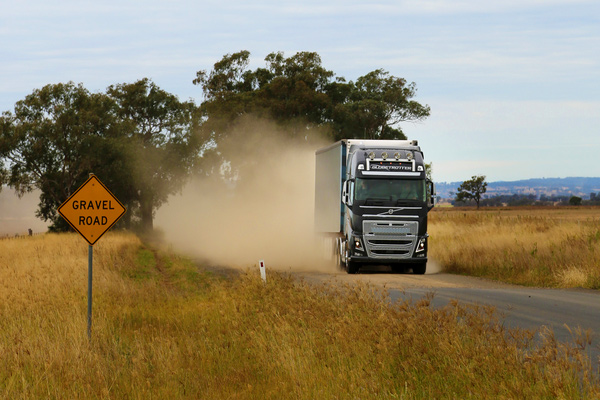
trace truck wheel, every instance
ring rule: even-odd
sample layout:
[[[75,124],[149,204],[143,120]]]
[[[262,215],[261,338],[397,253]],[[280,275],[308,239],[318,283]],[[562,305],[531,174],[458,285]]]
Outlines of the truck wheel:
[[[348,274],[354,274],[358,273],[360,266],[358,263],[354,262],[347,261],[346,266],[346,270]]]
[[[346,270],[347,268],[347,264],[341,260],[341,254],[338,258],[338,267],[342,270]]]
[[[425,274],[426,270],[426,262],[421,262],[423,263],[413,264],[412,269],[414,274],[420,274],[418,275]]]
[[[348,247],[348,241],[344,241],[345,247],[344,245],[345,257],[345,269],[348,274],[355,274],[358,272],[359,268],[359,264],[355,262],[350,261],[349,259],[350,251]]]
[[[341,261],[341,257],[339,256],[337,256],[337,263],[336,263],[338,268],[344,270],[346,269],[345,264]]]
[[[338,267],[343,270],[346,270],[346,263],[344,257],[345,247],[344,242],[340,239],[336,239],[335,257],[336,257]]]

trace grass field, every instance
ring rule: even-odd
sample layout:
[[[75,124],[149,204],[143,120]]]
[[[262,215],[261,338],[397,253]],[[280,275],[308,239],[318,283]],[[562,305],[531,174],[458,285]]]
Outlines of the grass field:
[[[87,245],[77,234],[45,235],[0,243],[0,398],[13,399],[205,398],[210,399],[306,399],[537,398],[600,398],[600,383],[590,374],[589,363],[580,349],[557,343],[547,331],[543,343],[532,342],[533,332],[506,330],[490,309],[451,304],[442,309],[432,309],[427,299],[390,305],[385,294],[363,284],[351,287],[326,286],[316,287],[300,283],[285,275],[270,272],[264,285],[254,269],[233,279],[220,278],[198,269],[190,260],[149,246],[131,234],[107,234],[94,248],[94,297],[92,341],[86,335]]]
[[[444,271],[489,278],[522,285],[546,287],[578,287],[600,289],[600,207],[560,207],[554,208],[532,207],[507,209],[439,208],[430,213],[430,255],[443,265]]]

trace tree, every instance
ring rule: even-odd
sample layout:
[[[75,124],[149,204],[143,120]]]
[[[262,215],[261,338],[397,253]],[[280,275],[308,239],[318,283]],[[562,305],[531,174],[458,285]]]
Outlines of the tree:
[[[321,126],[326,122],[327,114],[331,107],[331,100],[327,94],[326,89],[335,73],[324,68],[321,64],[321,57],[315,52],[299,52],[289,58],[285,58],[282,52],[270,53],[265,59],[268,65],[266,69],[257,69],[254,73],[258,86],[255,102],[258,110],[264,110],[264,115],[282,125],[296,129],[303,126],[310,127]]]
[[[136,201],[139,205],[139,215],[143,231],[152,231],[154,212],[165,202],[169,195],[181,189],[197,158],[199,143],[195,135],[196,126],[195,105],[190,102],[180,102],[177,97],[162,90],[149,79],[145,78],[131,84],[112,85],[107,90],[108,95],[114,100],[117,106],[116,113],[123,127],[123,133],[127,147],[127,155],[131,160],[132,187]]]
[[[571,196],[569,200],[569,204],[574,206],[578,206],[582,204],[582,198],[577,196]]]
[[[322,66],[320,56],[314,52],[299,52],[287,59],[282,52],[271,53],[265,58],[266,68],[248,69],[250,53],[246,50],[236,53],[227,55],[217,62],[211,72],[198,71],[193,83],[202,86],[205,99],[201,107],[206,122],[205,127],[216,141],[243,114],[253,114],[270,119],[289,128],[293,135],[306,135],[306,128],[319,127],[328,132],[335,141],[341,138],[405,138],[398,124],[404,121],[422,120],[429,115],[429,107],[412,100],[416,93],[415,83],[407,84],[406,80],[392,76],[386,71],[379,69],[359,78],[354,82],[348,82]]]
[[[432,178],[433,170],[433,162],[431,162],[425,164],[425,168],[426,178],[431,181],[433,181],[433,176]]]
[[[50,85],[35,91],[16,104],[14,114],[5,111],[0,119],[0,162],[5,162],[10,170],[0,176],[21,195],[36,188],[41,191],[39,208],[35,215],[46,221],[52,221],[51,230],[65,230],[70,228],[57,213],[57,208],[94,172],[129,209],[123,224],[128,225],[132,215],[140,217],[143,230],[152,230],[154,212],[170,194],[180,189],[197,156],[197,141],[195,135],[194,104],[179,102],[175,96],[163,91],[146,78],[135,83],[110,86],[107,93],[89,93],[82,85],[73,83]]]
[[[198,71],[193,83],[202,86],[204,98],[201,108],[204,119],[203,129],[205,137],[218,141],[236,124],[238,118],[250,114],[272,120],[283,126],[287,126],[292,134],[306,134],[305,130],[300,131],[298,127],[321,126],[324,122],[324,114],[331,109],[330,99],[324,91],[334,73],[323,68],[318,53],[300,52],[286,59],[281,52],[271,53],[265,59],[267,68],[258,68],[253,71],[247,69],[250,54],[247,50],[232,54],[228,54],[215,64],[212,72]]]
[[[114,170],[110,160],[122,158],[116,147],[107,145],[107,141],[114,141],[120,135],[119,126],[114,113],[114,102],[104,94],[91,94],[80,84],[69,83],[49,85],[35,90],[23,100],[16,103],[14,113],[4,112],[0,120],[0,159],[9,167],[5,174],[5,180],[20,196],[36,188],[41,191],[40,202],[36,215],[44,221],[52,221],[50,230],[66,230],[68,226],[57,213],[58,206],[64,202],[74,190],[88,178],[90,172],[94,172],[98,175],[111,177],[107,183],[121,182],[127,187],[127,175]],[[124,194],[116,191],[117,196]]]
[[[0,192],[1,192],[3,187],[7,181],[8,177],[8,173],[5,168],[4,165],[0,164]],[[0,163],[2,163],[2,161],[0,158]]]
[[[348,96],[336,105],[333,116],[336,135],[336,139],[347,137],[353,137],[371,139],[406,139],[406,137],[398,126],[399,122],[412,121],[419,121],[425,119],[430,113],[430,108],[410,99],[416,95],[416,86],[414,82],[407,85],[406,79],[391,76],[387,71],[379,69],[358,78],[355,83],[349,82]]]
[[[470,200],[475,200],[478,210],[481,200],[481,196],[486,192],[487,188],[487,182],[485,182],[485,176],[474,176],[469,180],[464,182],[458,187],[458,191],[455,200],[457,202],[464,202]]]
[[[202,128],[206,135],[206,140],[218,141],[223,132],[229,130],[233,122],[240,116],[248,112],[248,107],[251,102],[256,85],[255,79],[251,72],[247,70],[250,54],[247,50],[224,56],[222,60],[214,64],[213,70],[209,73],[203,70],[197,72],[193,84],[202,86],[205,101],[200,106],[204,121]]]

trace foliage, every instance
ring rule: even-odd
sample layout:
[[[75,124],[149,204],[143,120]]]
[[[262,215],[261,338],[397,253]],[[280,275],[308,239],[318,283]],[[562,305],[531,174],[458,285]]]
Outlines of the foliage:
[[[282,52],[271,53],[265,59],[267,68],[258,68],[254,71],[248,70],[250,53],[246,50],[225,56],[213,66],[212,72],[198,71],[194,84],[201,85],[206,99],[201,106],[206,123],[205,127],[218,140],[239,116],[250,113],[269,118],[290,128],[293,135],[307,135],[306,128],[319,127],[329,132],[334,140],[345,138],[369,138],[374,139],[405,138],[398,125],[400,122],[424,120],[429,114],[430,108],[412,100],[416,93],[415,83],[407,84],[406,80],[392,76],[386,71],[379,69],[350,82],[341,77],[334,78],[334,73],[324,68],[319,55],[313,52],[299,52],[287,59]]]
[[[144,79],[132,84],[124,84],[110,87],[107,93],[91,93],[80,84],[56,84],[37,89],[16,104],[14,114],[5,111],[0,120],[0,158],[8,163],[9,169],[5,181],[21,195],[36,188],[41,190],[38,216],[45,221],[52,221],[51,230],[66,230],[68,226],[55,210],[94,172],[128,209],[125,220],[126,224],[139,209],[144,228],[151,229],[153,212],[169,195],[179,189],[194,160],[196,153],[192,122],[193,104],[179,102],[176,97],[161,90],[148,80]]]
[[[379,69],[358,78],[355,82],[349,82],[346,90],[348,94],[345,98],[338,99],[334,105],[333,122],[336,139],[345,138],[388,139],[407,139],[397,124],[407,121],[419,121],[425,119],[429,114],[430,108],[410,99],[416,95],[416,87],[415,82],[408,84],[405,79],[392,76],[386,71]]]
[[[481,200],[480,205],[488,207],[499,206],[521,206],[534,205],[538,204],[538,200],[534,194],[529,194],[525,195],[519,194],[513,194],[511,195],[503,195],[489,196]]]
[[[120,126],[114,113],[114,102],[104,94],[91,94],[83,86],[70,83],[50,85],[35,90],[23,100],[16,103],[14,114],[5,111],[0,120],[0,158],[5,160],[9,166],[7,183],[21,195],[36,188],[41,189],[39,208],[36,213],[41,219],[53,222],[51,229],[56,230],[66,229],[67,225],[58,215],[56,210],[88,177],[91,172],[108,178],[107,184],[115,188],[116,194],[127,200],[127,196],[114,184],[119,182],[126,187],[128,183],[127,175],[121,172],[110,162],[123,157],[119,147],[114,145],[120,135]]]
[[[431,181],[433,181],[433,176],[432,178],[433,172],[433,163],[431,162],[425,164],[425,168],[426,178]]]
[[[431,307],[429,299],[391,302],[386,293],[363,284],[346,286],[333,282],[328,285],[311,285],[268,270],[266,285],[255,269],[226,280],[210,274],[188,260],[166,250],[144,246],[136,236],[110,233],[94,246],[94,289],[92,340],[88,342],[85,294],[86,276],[81,267],[87,261],[87,248],[81,245],[81,238],[74,234],[44,235],[20,241],[0,241],[0,360],[0,398],[105,399],[115,398],[306,399],[358,398],[362,399],[551,398],[599,398],[600,389],[596,375],[590,375],[586,349],[573,348],[554,339],[550,332],[543,332],[538,342],[536,332],[507,329],[492,309],[453,302],[442,308]]]
[[[465,202],[473,199],[476,203],[478,209],[479,208],[482,195],[486,192],[487,188],[487,182],[485,182],[485,176],[474,176],[469,180],[465,181],[459,186],[455,201],[458,202]]]
[[[198,144],[195,135],[194,104],[190,102],[180,102],[177,97],[162,90],[150,80],[146,78],[130,84],[111,85],[107,90],[108,95],[115,100],[117,107],[117,115],[123,127],[124,142],[127,143],[131,167],[130,173],[132,177],[135,199],[139,206],[143,231],[151,231],[153,227],[153,218],[155,210],[172,194],[181,189],[197,158]]]
[[[210,72],[198,71],[193,83],[202,86],[204,100],[199,108],[191,102],[182,102],[175,96],[162,90],[148,78],[109,86],[105,93],[91,93],[80,84],[68,83],[51,84],[36,90],[15,105],[14,114],[6,110],[0,118],[0,185],[7,184],[23,195],[37,187],[41,192],[38,215],[43,221],[52,221],[51,230],[70,229],[55,210],[92,174],[96,174],[129,210],[119,224],[130,227],[133,219],[140,220],[144,231],[152,230],[154,213],[171,195],[181,189],[189,175],[200,170],[200,158],[204,159],[205,175],[219,170],[215,165],[223,166],[224,156],[218,147],[245,118],[254,117],[275,121],[286,134],[308,141],[313,136],[328,135],[335,140],[342,138],[405,138],[399,124],[406,121],[421,121],[429,115],[429,107],[412,100],[416,93],[416,85],[378,68],[350,83],[323,67],[321,58],[316,52],[299,52],[288,58],[281,51],[268,54],[265,68],[249,69],[250,54],[247,50],[223,56]]]
[[[571,196],[569,200],[569,204],[572,205],[577,206],[582,204],[582,198],[577,196]]]
[[[481,199],[480,205],[486,207],[517,206],[552,206],[557,205],[564,206],[586,204],[584,205],[598,205],[599,201],[589,200],[583,200],[578,204],[577,203],[573,204],[570,199],[573,197],[552,195],[550,196],[543,194],[538,199],[535,194],[514,194],[510,195],[501,195],[489,196]]]
[[[5,168],[4,165],[0,164],[0,193],[8,178],[8,173]]]

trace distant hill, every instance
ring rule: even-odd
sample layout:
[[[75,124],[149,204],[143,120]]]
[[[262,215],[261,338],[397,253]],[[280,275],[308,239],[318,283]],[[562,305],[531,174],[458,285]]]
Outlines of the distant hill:
[[[498,195],[504,195],[521,194],[525,195],[534,194],[538,199],[541,195],[552,196],[578,196],[584,199],[590,199],[590,193],[600,193],[600,178],[588,177],[568,177],[566,178],[547,178],[531,179],[515,181],[504,181],[488,182],[486,197],[492,197]],[[453,198],[462,182],[436,182],[436,190],[438,195],[442,198]],[[449,194],[453,191],[454,195]]]

